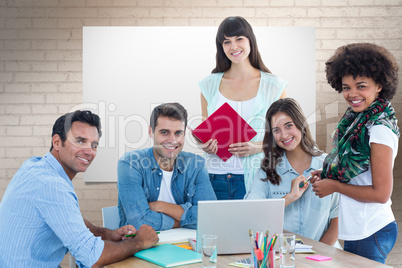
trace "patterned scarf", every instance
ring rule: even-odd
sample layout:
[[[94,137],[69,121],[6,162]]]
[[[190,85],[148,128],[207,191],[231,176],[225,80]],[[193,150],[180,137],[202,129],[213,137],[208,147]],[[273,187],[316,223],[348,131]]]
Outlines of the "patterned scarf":
[[[400,135],[394,110],[389,101],[378,97],[367,109],[360,113],[356,113],[349,107],[339,122],[337,127],[332,135],[334,148],[327,156],[323,164],[323,170],[321,174],[321,178],[328,178],[337,180],[346,183],[352,178],[368,170],[370,161],[369,128],[374,125],[384,125],[391,129],[399,138]]]

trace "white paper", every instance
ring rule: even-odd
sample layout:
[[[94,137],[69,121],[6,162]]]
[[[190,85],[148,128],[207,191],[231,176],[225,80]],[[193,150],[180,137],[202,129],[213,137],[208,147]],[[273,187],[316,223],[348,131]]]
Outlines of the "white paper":
[[[190,238],[195,239],[196,237],[196,231],[195,229],[181,228],[176,228],[169,230],[161,231],[158,236],[159,236],[159,240],[158,244],[175,243],[188,243],[188,239]]]

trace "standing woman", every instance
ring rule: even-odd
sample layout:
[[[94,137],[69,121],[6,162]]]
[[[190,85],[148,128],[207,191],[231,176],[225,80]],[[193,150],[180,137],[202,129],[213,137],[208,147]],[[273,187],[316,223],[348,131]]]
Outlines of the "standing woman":
[[[216,57],[216,66],[210,75],[200,82],[202,115],[205,119],[226,102],[235,110],[257,131],[257,135],[249,142],[231,144],[229,151],[234,155],[225,162],[220,159],[216,154],[219,145],[216,140],[210,140],[200,146],[206,153],[206,162],[212,185],[218,199],[241,199],[250,188],[255,171],[260,165],[260,161],[263,156],[262,151],[262,140],[264,135],[265,115],[270,105],[278,99],[286,96],[285,88],[288,83],[272,74],[262,61],[251,25],[243,17],[228,17],[220,24],[216,37],[217,52]]]
[[[345,240],[344,250],[383,263],[396,242],[398,229],[391,207],[391,197],[393,186],[393,168],[398,149],[398,139],[400,135],[394,110],[390,102],[396,91],[398,82],[398,67],[394,57],[384,48],[374,44],[364,43],[356,43],[338,48],[335,53],[326,63],[326,70],[327,80],[334,89],[341,93],[349,106],[334,132],[334,148],[324,161],[323,170],[317,172],[316,180],[313,184],[314,190],[319,197],[323,197],[334,192],[340,192],[339,211],[339,238]]]

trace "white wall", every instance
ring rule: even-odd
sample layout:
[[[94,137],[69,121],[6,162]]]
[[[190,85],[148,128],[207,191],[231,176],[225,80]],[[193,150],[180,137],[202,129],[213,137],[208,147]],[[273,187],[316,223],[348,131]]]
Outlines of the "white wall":
[[[201,122],[200,92],[197,83],[208,75],[215,65],[215,39],[217,27],[84,27],[83,38],[83,93],[84,99],[83,108],[92,109],[101,116],[103,133],[97,157],[84,175],[84,181],[117,181],[117,161],[122,154],[128,151],[152,146],[148,133],[149,118],[152,110],[156,105],[166,102],[180,102],[189,112],[189,124],[195,127]],[[254,27],[258,46],[264,62],[273,73],[288,81],[287,91],[289,96],[298,100],[311,123],[313,135],[315,135],[315,94],[316,90],[315,67],[315,27]],[[191,136],[187,135],[185,150],[200,153]]]

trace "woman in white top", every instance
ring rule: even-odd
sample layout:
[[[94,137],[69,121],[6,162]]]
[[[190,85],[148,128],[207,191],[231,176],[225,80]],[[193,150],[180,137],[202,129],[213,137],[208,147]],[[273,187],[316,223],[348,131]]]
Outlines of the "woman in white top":
[[[323,197],[334,192],[340,192],[339,211],[339,238],[345,240],[344,250],[384,263],[387,256],[395,244],[398,232],[398,228],[392,211],[390,198],[393,186],[393,167],[398,148],[399,130],[394,110],[389,101],[395,94],[398,82],[398,67],[394,58],[385,48],[370,43],[356,43],[338,48],[335,53],[326,63],[327,80],[334,89],[342,93],[349,107],[339,123],[334,133],[334,148],[325,159],[322,172],[317,171],[313,181],[313,189],[319,197]]]
[[[219,145],[216,140],[210,140],[200,146],[206,153],[207,166],[213,188],[218,199],[242,199],[250,187],[255,170],[259,168],[262,156],[262,140],[264,135],[265,117],[266,112],[271,104],[278,99],[286,96],[286,82],[270,73],[269,69],[263,63],[258,49],[255,36],[249,23],[243,17],[227,17],[219,26],[216,38],[217,53],[216,58],[216,66],[210,75],[200,82],[202,114],[205,119],[226,102],[233,108],[257,131],[257,135],[249,142],[231,144],[229,151],[234,155],[225,162],[216,156]]]

